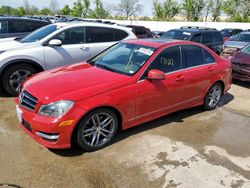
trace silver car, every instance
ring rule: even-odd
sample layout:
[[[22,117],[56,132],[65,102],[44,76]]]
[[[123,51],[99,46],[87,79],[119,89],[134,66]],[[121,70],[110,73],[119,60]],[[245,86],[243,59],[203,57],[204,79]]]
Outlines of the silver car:
[[[240,33],[239,33],[230,37],[224,44],[224,47],[227,48],[232,48],[241,49],[249,43],[250,43],[250,32],[242,32]]]
[[[136,37],[133,33],[130,28],[112,25],[88,22],[73,22],[69,23],[59,23],[48,25],[39,29],[22,39],[15,38],[7,39],[0,39],[0,74],[1,84],[6,92],[13,96],[17,95],[19,88],[25,79],[35,73],[61,66],[88,60],[107,48],[114,44],[118,41],[126,39],[135,39]]]

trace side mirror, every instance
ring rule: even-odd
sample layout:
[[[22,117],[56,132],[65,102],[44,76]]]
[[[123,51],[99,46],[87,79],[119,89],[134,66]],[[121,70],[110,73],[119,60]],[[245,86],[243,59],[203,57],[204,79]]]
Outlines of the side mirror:
[[[151,80],[165,80],[165,73],[161,71],[154,69],[153,69],[149,71],[148,74],[148,75],[146,79]]]
[[[62,46],[62,41],[58,39],[53,39],[49,41],[48,45],[51,46]]]

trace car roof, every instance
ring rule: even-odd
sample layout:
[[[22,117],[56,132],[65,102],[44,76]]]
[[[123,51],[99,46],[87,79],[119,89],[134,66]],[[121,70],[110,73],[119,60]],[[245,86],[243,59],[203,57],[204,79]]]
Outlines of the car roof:
[[[126,43],[127,43],[140,45],[155,48],[159,48],[163,46],[169,46],[178,45],[189,44],[200,45],[199,43],[191,42],[192,41],[177,40],[161,38],[150,38],[148,39],[138,39],[128,40],[122,41]]]
[[[132,29],[127,27],[117,25],[113,25],[102,23],[91,22],[85,21],[73,21],[71,22],[62,22],[54,23],[53,25],[59,26],[62,27],[80,26],[89,26],[102,27],[106,27],[111,28],[124,30],[128,31],[132,31]]]
[[[0,21],[11,20],[27,20],[40,22],[49,23],[48,21],[44,20],[37,19],[24,17],[0,17]]]
[[[210,29],[204,29],[190,28],[187,28],[183,29],[172,29],[169,31],[177,31],[188,32],[194,34],[192,33],[197,33],[212,32],[220,32],[218,30]]]

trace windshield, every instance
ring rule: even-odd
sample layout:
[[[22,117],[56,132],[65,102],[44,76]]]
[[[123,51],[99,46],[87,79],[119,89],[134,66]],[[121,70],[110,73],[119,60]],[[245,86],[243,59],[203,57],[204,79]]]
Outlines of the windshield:
[[[98,55],[98,56],[89,61],[89,63],[98,67],[115,72],[127,75],[133,75],[142,67],[155,51],[157,49],[153,48],[134,44],[122,43],[118,43],[112,47]]]
[[[228,37],[232,36],[232,30],[226,29],[224,29],[220,31],[223,36],[224,37]]]
[[[234,35],[227,40],[234,41],[239,41],[246,42],[250,42],[250,34],[245,34],[239,33],[241,34]]]
[[[250,55],[250,44],[248,45],[241,50],[241,51]]]
[[[39,41],[45,37],[52,33],[58,29],[60,29],[56,26],[58,25],[49,25],[45,26],[37,30],[36,30],[30,34],[28,35],[19,42],[23,43],[35,42]]]
[[[171,30],[166,32],[160,37],[163,38],[171,39],[184,40],[188,40],[190,37],[191,33],[189,32],[178,30]]]

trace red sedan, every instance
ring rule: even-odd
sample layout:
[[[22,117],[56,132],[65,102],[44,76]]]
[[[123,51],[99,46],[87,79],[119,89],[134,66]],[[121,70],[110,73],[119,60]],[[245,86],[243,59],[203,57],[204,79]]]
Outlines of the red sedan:
[[[77,142],[80,147],[87,151],[93,151],[102,148],[111,142],[118,130],[123,130],[160,117],[178,110],[189,108],[194,106],[203,105],[205,109],[211,110],[216,107],[222,95],[230,88],[231,80],[231,64],[226,60],[221,58],[208,48],[200,44],[188,41],[179,41],[160,39],[144,39],[139,40],[132,40],[118,43],[87,62],[80,63],[43,72],[34,76],[25,82],[18,99],[17,115],[23,130],[39,143],[49,148],[69,148],[72,142]]]

